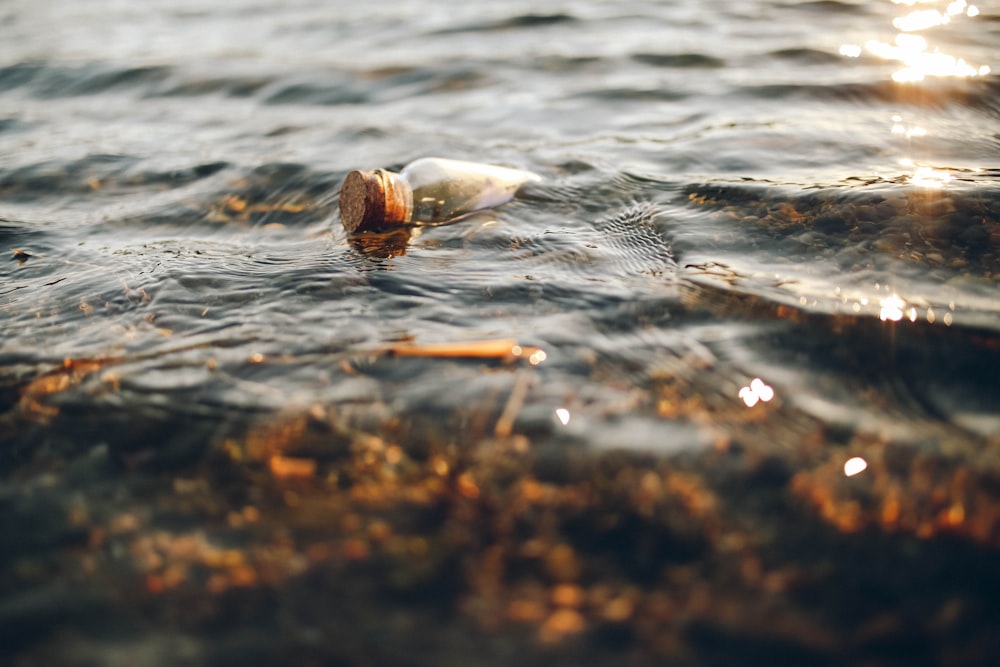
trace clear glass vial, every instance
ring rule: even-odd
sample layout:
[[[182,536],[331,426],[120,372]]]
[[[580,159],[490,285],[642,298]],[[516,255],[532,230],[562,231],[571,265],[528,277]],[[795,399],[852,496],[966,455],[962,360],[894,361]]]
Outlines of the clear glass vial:
[[[476,211],[498,206],[512,199],[522,184],[541,179],[531,172],[490,165],[439,158],[423,158],[410,163],[398,173],[380,169],[367,171],[354,170],[347,175],[341,188],[340,199],[341,222],[349,233],[388,228],[396,225],[429,224],[447,222]]]

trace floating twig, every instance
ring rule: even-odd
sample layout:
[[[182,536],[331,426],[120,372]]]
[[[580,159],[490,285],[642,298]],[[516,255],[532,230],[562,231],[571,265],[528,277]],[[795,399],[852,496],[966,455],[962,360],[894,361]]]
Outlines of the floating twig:
[[[522,346],[512,339],[497,339],[493,340],[422,344],[404,343],[387,346],[381,350],[385,355],[434,358],[466,358],[497,359],[505,361],[512,361],[518,359],[527,359],[531,365],[538,365],[546,359],[546,353],[538,347]]]

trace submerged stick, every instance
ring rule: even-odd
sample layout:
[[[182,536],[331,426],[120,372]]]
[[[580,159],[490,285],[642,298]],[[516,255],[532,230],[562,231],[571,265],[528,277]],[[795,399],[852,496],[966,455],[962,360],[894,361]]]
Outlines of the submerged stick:
[[[510,395],[503,411],[497,421],[494,432],[498,438],[507,438],[512,434],[514,424],[523,406],[530,385],[533,378],[533,371],[519,370]]]

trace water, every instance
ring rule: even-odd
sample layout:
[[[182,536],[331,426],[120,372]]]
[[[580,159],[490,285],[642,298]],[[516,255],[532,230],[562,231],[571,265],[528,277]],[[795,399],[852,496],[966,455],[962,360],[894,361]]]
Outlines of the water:
[[[1000,159],[998,155],[1000,4],[820,2],[360,3],[82,3],[12,1],[0,8],[0,245],[8,258],[0,269],[0,615],[5,659],[17,665],[245,664],[254,660],[303,664],[577,664],[581,661],[694,664],[990,664],[996,661],[1000,479]],[[425,154],[497,163],[542,174],[517,202],[455,224],[411,233],[346,239],[336,214],[337,187],[349,169],[397,168]],[[544,360],[392,355],[398,347],[504,339],[544,351]],[[913,19],[948,23],[906,33]],[[867,468],[848,478],[844,464],[855,457]]]

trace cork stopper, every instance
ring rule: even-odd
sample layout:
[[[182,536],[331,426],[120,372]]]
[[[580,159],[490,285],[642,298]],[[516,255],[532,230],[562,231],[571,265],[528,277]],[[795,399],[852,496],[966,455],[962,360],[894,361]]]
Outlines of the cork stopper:
[[[402,180],[398,174],[380,169],[369,172],[354,170],[347,175],[341,187],[339,203],[342,224],[349,233],[353,233],[381,229],[395,225],[409,223],[412,215],[412,191],[408,183]]]

